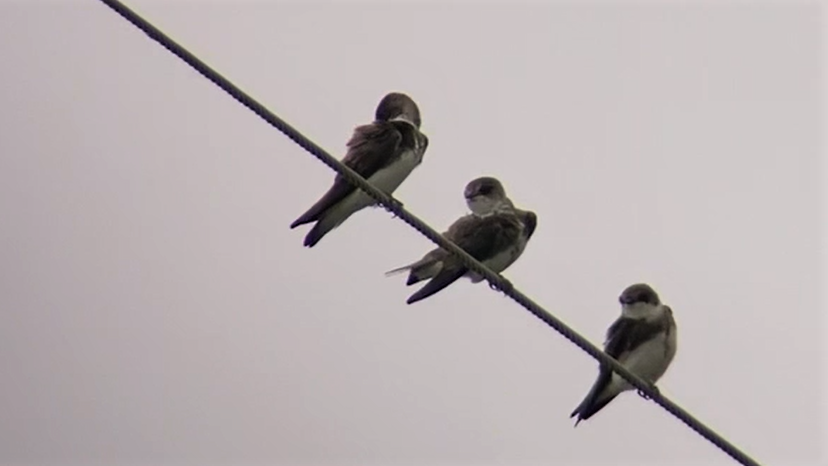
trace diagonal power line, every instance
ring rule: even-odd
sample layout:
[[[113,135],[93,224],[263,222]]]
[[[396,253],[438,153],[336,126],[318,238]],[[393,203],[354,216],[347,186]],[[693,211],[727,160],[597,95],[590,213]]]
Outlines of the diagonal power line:
[[[118,0],[100,0],[124,18],[245,106],[358,188],[362,190],[389,211],[443,249],[460,258],[464,265],[484,277],[492,288],[502,292],[605,366],[609,367],[650,399],[744,466],[760,466],[755,460],[682,408],[661,394],[651,385],[630,372],[619,363],[514,287],[508,280],[490,270],[462,249],[405,209],[399,201],[376,188],[356,172],[343,164],[220,74],[135,12]]]

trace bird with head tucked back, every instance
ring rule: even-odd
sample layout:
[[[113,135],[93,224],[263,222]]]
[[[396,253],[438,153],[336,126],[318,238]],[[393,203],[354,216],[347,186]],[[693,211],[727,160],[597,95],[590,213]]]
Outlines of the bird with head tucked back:
[[[650,384],[655,389],[655,383],[666,371],[675,356],[677,345],[677,329],[671,308],[661,303],[658,295],[649,285],[641,283],[628,286],[618,298],[622,308],[622,314],[608,329],[604,346],[604,352],[615,359],[628,370]],[[608,367],[601,364],[597,380],[579,406],[571,413],[570,417],[577,417],[575,426],[581,421],[588,419],[604,407],[623,391],[632,390],[633,386]]]
[[[428,145],[428,138],[420,131],[421,119],[418,107],[410,97],[402,93],[392,92],[383,97],[376,109],[374,123],[357,127],[347,145],[348,151],[341,161],[386,194],[392,194],[421,162]],[[342,175],[337,175],[332,186],[313,206],[290,225],[291,229],[304,224],[316,222],[304,240],[304,246],[313,247],[329,232],[341,224],[354,213],[376,203],[370,196],[350,183]]]
[[[486,176],[477,178],[468,183],[464,190],[464,196],[467,205],[472,213],[481,216],[488,215],[500,211],[514,209],[513,202],[509,199],[501,182],[497,178]]]
[[[464,191],[466,202],[472,213],[462,217],[453,223],[443,235],[496,273],[502,272],[518,259],[524,250],[537,225],[537,217],[535,213],[514,208],[512,201],[508,198],[500,181],[492,177],[482,177],[469,182]],[[385,274],[390,275],[410,271],[406,285],[412,285],[424,280],[431,279],[425,286],[416,292],[407,301],[408,305],[435,294],[463,276],[469,277],[474,284],[482,281],[483,277],[462,265],[460,259],[440,248],[436,248],[414,263],[390,271]]]

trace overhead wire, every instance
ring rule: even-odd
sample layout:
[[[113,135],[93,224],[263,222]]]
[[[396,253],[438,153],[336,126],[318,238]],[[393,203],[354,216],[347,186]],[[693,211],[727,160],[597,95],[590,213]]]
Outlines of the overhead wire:
[[[450,241],[417,217],[406,210],[401,202],[373,186],[367,180],[332,156],[315,143],[239,88],[230,81],[119,0],[99,0],[230,95],[239,102],[358,188],[365,192],[378,203],[440,247],[459,258],[466,267],[479,274],[489,282],[491,288],[502,292],[595,359],[603,366],[608,366],[639,391],[644,397],[653,401],[744,466],[759,466],[758,462],[678,405],[660,393],[657,388],[624,368],[621,364],[517,289],[505,278],[489,269],[454,243]]]

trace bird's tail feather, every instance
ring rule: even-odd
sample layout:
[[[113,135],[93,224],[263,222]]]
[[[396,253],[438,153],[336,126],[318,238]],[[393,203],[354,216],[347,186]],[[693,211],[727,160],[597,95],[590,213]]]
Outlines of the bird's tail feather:
[[[603,390],[601,388],[607,389],[604,387],[598,388],[600,387],[597,383],[590,391],[583,400],[570,415],[570,418],[577,415],[575,426],[577,426],[580,421],[589,419],[591,417],[603,408],[616,397],[619,393],[614,393]]]
[[[438,248],[426,254],[424,257],[417,261],[402,267],[391,270],[385,273],[386,277],[409,271],[409,276],[406,282],[407,287],[420,281],[434,277],[439,271],[442,265],[442,261],[438,260],[442,251]]]
[[[412,304],[428,297],[440,291],[460,278],[466,273],[467,269],[464,267],[455,267],[457,268],[445,269],[442,270],[420,289],[409,297],[406,304]]]
[[[309,247],[309,248],[314,246],[326,235],[337,226],[337,223],[332,222],[323,217],[323,218],[319,220],[307,234],[304,240],[304,246]]]
[[[384,275],[387,277],[393,276],[411,270],[416,263],[414,263],[387,271]]]

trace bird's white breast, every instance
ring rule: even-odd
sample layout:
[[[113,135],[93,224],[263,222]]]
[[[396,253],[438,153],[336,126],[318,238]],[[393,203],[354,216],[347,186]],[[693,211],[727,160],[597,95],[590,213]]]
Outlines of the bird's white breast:
[[[519,246],[516,244],[498,253],[494,256],[486,261],[485,260],[485,265],[495,272],[499,273],[503,271],[516,260],[516,258],[520,251]]]
[[[528,242],[528,238],[523,230],[516,243],[487,260],[482,262],[494,272],[501,273],[519,258],[523,252]],[[473,283],[478,283],[484,279],[480,274],[470,271],[466,274]]]
[[[523,249],[518,245],[514,245],[500,252],[494,256],[484,261],[483,264],[495,273],[501,273],[513,263],[519,256]],[[472,283],[478,283],[484,279],[482,276],[470,270],[465,276],[469,277]]]
[[[663,305],[654,305],[642,302],[640,302],[630,305],[622,305],[622,315],[625,317],[635,319],[645,319],[649,321],[658,318],[660,318],[663,312]]]
[[[368,179],[368,180],[378,188],[389,194],[393,193],[401,184],[422,161],[422,153],[412,150],[405,150],[397,160],[388,166],[379,170]]]
[[[423,154],[422,152],[407,150],[401,154],[399,158],[391,164],[379,170],[366,180],[370,182],[379,189],[388,194],[392,194],[421,162]],[[356,189],[342,201],[335,209],[342,212],[342,221],[355,212],[364,208],[375,204],[375,200],[360,189]]]
[[[668,332],[663,332],[656,335],[630,352],[619,356],[619,362],[626,368],[643,379],[655,383],[663,376],[675,356],[677,345],[676,330],[673,326]],[[613,372],[611,384],[616,391],[631,390],[632,386],[617,374]]]

